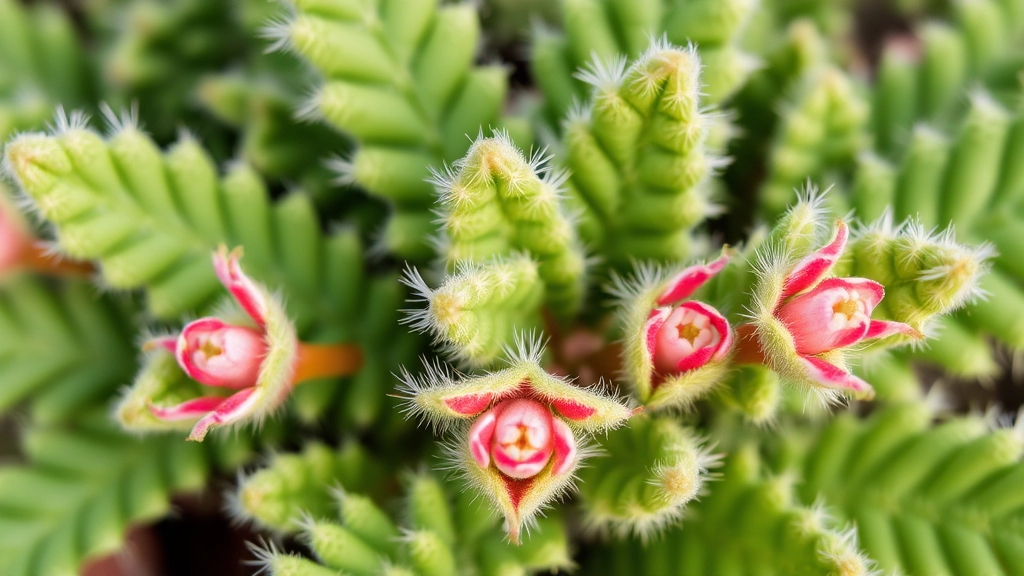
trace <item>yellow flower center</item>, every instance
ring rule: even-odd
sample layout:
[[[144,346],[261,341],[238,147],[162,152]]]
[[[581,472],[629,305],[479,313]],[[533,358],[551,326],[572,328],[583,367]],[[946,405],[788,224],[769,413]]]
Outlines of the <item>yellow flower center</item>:
[[[859,310],[859,300],[855,297],[854,298],[842,300],[833,305],[833,312],[837,314],[842,314],[846,316],[849,321]]]

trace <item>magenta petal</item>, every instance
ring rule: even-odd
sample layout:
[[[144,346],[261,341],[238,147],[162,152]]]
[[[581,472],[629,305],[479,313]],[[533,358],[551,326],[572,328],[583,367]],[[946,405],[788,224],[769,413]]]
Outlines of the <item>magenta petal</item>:
[[[917,330],[907,324],[893,321],[871,320],[870,324],[864,339],[871,339],[884,338],[899,334],[905,335],[917,339],[921,339],[925,337]]]
[[[835,236],[830,243],[816,252],[804,258],[786,278],[780,298],[779,303],[783,302],[786,298],[810,288],[830,271],[844,250],[848,237],[848,228],[842,220],[838,220]]]
[[[176,421],[199,418],[213,411],[223,404],[227,399],[224,397],[212,397],[201,397],[168,407],[162,407],[154,405],[151,402],[148,407],[150,411],[156,418],[166,421]]]
[[[677,372],[681,373],[693,370],[701,367],[708,363],[712,358],[718,347],[705,347],[697,350],[691,354],[679,360],[677,368]]]
[[[554,409],[564,417],[574,421],[581,421],[591,417],[598,411],[594,408],[572,400],[562,399],[552,399],[551,402]]]
[[[842,287],[824,288],[823,283],[811,291],[796,296],[777,309],[776,316],[786,327],[792,336],[798,354],[813,355],[853,344],[863,338],[868,329],[870,311],[859,313],[842,321],[845,315],[837,314],[834,307],[837,303],[841,303],[849,293]]]
[[[490,448],[493,437],[499,407],[497,406],[478,417],[471,427],[469,433],[469,445],[471,453],[474,459],[481,468],[486,468],[490,462]]]
[[[577,458],[577,448],[575,439],[571,430],[563,421],[558,418],[552,418],[553,448],[552,476],[558,476],[567,473],[572,470]]]
[[[826,387],[853,391],[859,395],[873,395],[873,389],[868,383],[856,376],[822,359],[812,356],[800,356],[808,376]]]
[[[187,440],[192,441],[202,441],[211,426],[227,424],[242,419],[248,415],[255,400],[252,395],[256,392],[256,388],[247,388],[236,393],[226,399],[212,412],[203,417],[194,427]]]
[[[649,318],[644,327],[645,341],[647,352],[649,357],[653,358],[654,353],[657,346],[657,337],[661,328],[671,313],[673,309],[667,308],[657,308],[650,313]]]
[[[262,328],[265,324],[265,312],[262,292],[257,288],[254,282],[243,273],[239,264],[240,250],[236,249],[229,254],[225,246],[221,246],[219,250],[213,255],[213,263],[215,271],[220,281],[231,293],[239,304],[254,321]]]
[[[660,306],[664,306],[687,298],[723,269],[727,264],[730,258],[730,254],[724,254],[709,264],[689,266],[670,280],[666,288],[659,297],[656,303]]]
[[[494,398],[494,393],[485,393],[481,394],[470,394],[452,397],[444,400],[445,406],[457,414],[468,416],[478,414],[486,409],[490,404]]]

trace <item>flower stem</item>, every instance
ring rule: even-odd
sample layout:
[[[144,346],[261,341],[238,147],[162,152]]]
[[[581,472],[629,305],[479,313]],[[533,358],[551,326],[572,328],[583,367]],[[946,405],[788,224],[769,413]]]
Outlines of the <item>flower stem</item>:
[[[91,276],[96,270],[91,262],[67,259],[59,255],[50,252],[37,242],[32,242],[24,250],[20,260],[23,266],[27,269],[37,273],[54,276],[79,277]]]
[[[298,361],[294,381],[296,385],[307,380],[329,377],[338,377],[356,373],[363,365],[363,354],[361,348],[354,344],[321,344],[299,343]]]
[[[760,342],[755,332],[753,324],[744,324],[737,327],[736,332],[736,353],[734,357],[734,361],[741,364],[766,364],[766,358],[761,348]]]

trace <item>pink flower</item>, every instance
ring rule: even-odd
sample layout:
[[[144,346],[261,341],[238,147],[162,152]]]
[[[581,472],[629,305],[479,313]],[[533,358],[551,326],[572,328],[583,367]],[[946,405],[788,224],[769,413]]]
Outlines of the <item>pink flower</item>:
[[[549,501],[572,486],[575,471],[587,453],[579,449],[582,436],[618,426],[637,413],[619,400],[601,393],[595,388],[582,388],[545,371],[541,364],[543,350],[539,342],[520,340],[508,367],[478,376],[455,379],[452,372],[431,366],[420,379],[402,371],[403,389],[407,394],[407,411],[423,417],[441,430],[456,422],[471,422],[467,436],[458,441],[459,449],[451,452],[471,485],[485,494],[505,516],[510,540],[518,544],[521,527]]]
[[[884,287],[875,281],[863,278],[825,278],[843,253],[848,237],[848,227],[839,219],[833,240],[824,247],[801,260],[785,278],[773,309],[773,316],[785,329],[791,337],[796,359],[803,373],[812,380],[827,387],[846,389],[863,394],[872,394],[871,386],[839,365],[840,357],[833,354],[860,342],[900,334],[916,338],[924,337],[916,330],[905,323],[871,319],[871,314],[884,296]],[[778,364],[782,360],[771,358],[772,352],[762,345],[762,351],[754,355],[763,357],[767,353],[769,364]],[[751,331],[747,325],[740,331],[745,334]],[[748,359],[753,354],[747,350]]]
[[[533,477],[543,470],[553,458],[552,474],[556,476],[567,473],[575,467],[577,453],[576,441],[570,428],[548,408],[536,400],[521,398],[502,401],[476,419],[469,432],[470,450],[477,464],[482,468],[487,468],[492,461],[496,468],[509,477],[520,480]]]
[[[724,268],[729,259],[729,254],[724,254],[710,264],[688,267],[673,278],[657,299],[658,307],[651,311],[644,329],[646,348],[656,374],[654,385],[666,377],[675,376],[701,368],[710,362],[722,359],[731,351],[733,338],[726,318],[713,307],[698,301],[683,301]]]
[[[288,395],[295,384],[309,379],[350,374],[361,366],[362,358],[358,348],[350,345],[316,345],[299,342],[292,325],[279,302],[273,299],[265,289],[248,278],[239,267],[240,250],[229,254],[224,246],[212,257],[216,274],[254,324],[248,326],[229,323],[214,317],[201,318],[186,325],[179,335],[155,339],[147,343],[147,348],[161,348],[171,352],[182,370],[193,380],[209,387],[234,390],[230,395],[216,394],[205,395],[170,406],[162,406],[148,400],[148,410],[159,420],[169,422],[198,419],[187,439],[201,441],[211,427],[235,423],[248,419],[259,419],[275,409]]]

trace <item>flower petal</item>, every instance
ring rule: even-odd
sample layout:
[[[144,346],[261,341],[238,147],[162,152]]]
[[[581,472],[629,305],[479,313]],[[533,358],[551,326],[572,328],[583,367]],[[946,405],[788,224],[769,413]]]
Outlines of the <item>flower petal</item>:
[[[867,382],[835,365],[815,356],[799,356],[806,371],[807,376],[824,386],[830,388],[848,390],[861,397],[870,397],[874,395],[873,389]]]
[[[214,410],[197,422],[187,440],[202,442],[211,427],[231,423],[242,419],[249,415],[252,408],[259,398],[255,395],[256,388],[247,388],[236,393],[229,397]]]
[[[460,415],[467,416],[478,414],[486,409],[495,398],[495,394],[491,393],[481,393],[479,394],[469,394],[450,397],[443,400],[444,405],[455,413]]]
[[[552,418],[553,445],[552,470],[552,476],[559,476],[568,473],[574,469],[577,459],[577,444],[571,429],[560,418]]]
[[[662,307],[651,311],[647,321],[643,328],[644,334],[644,340],[649,357],[653,358],[657,345],[657,337],[660,330],[664,323],[671,314],[673,308],[667,307]]]
[[[830,271],[844,250],[848,237],[848,228],[842,220],[837,220],[835,235],[832,241],[827,245],[806,257],[796,265],[786,278],[781,295],[777,304],[781,304],[784,300],[813,286]]]
[[[241,249],[237,248],[228,253],[226,246],[222,245],[212,258],[215,271],[220,281],[231,293],[239,304],[254,321],[262,328],[266,322],[266,304],[263,293],[252,280],[243,273],[239,264]]]
[[[482,468],[486,468],[490,462],[490,449],[495,427],[497,416],[500,411],[500,405],[495,407],[478,417],[474,422],[469,431],[469,445],[472,456],[478,465]]]
[[[864,339],[878,339],[900,334],[916,339],[923,339],[924,335],[919,331],[907,324],[893,321],[872,320]]]
[[[592,416],[596,413],[596,408],[568,399],[555,399],[551,401],[552,406],[558,413],[564,417],[575,421],[584,420]]]
[[[664,306],[687,298],[723,269],[729,261],[731,254],[723,252],[722,256],[710,263],[688,267],[671,279],[657,301],[658,306]]]
[[[150,411],[153,415],[161,420],[168,421],[175,421],[199,418],[215,410],[225,402],[227,398],[219,396],[209,396],[196,398],[170,407],[162,407],[149,403],[148,406]]]

